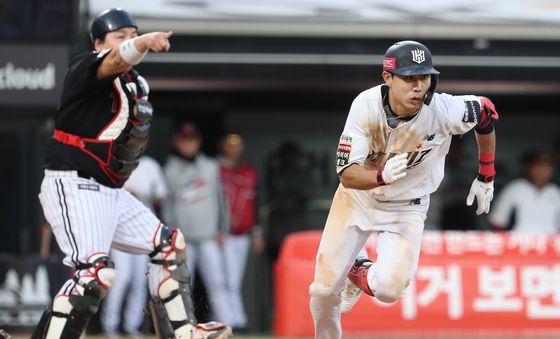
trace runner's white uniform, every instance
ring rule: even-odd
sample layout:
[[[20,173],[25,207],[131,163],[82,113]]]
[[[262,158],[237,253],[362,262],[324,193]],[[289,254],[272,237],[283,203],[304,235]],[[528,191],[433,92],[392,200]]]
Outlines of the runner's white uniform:
[[[347,189],[340,184],[335,194],[318,252],[314,284],[310,285],[311,309],[315,324],[317,338],[341,337],[340,312],[340,293],[344,288],[344,282],[352,264],[372,232],[378,234],[377,260],[369,271],[368,282],[379,301],[395,300],[406,287],[416,271],[420,249],[421,236],[429,203],[429,195],[437,189],[444,175],[444,161],[449,149],[452,135],[466,133],[478,123],[478,116],[474,103],[481,104],[477,96],[456,96],[435,93],[429,106],[423,105],[415,117],[393,129],[389,127],[383,105],[382,84],[360,93],[352,104],[340,141],[337,156],[337,170],[339,174],[350,165],[357,164],[368,169],[378,169],[386,162],[387,158],[404,152],[408,153],[407,176],[393,183],[370,190]]]

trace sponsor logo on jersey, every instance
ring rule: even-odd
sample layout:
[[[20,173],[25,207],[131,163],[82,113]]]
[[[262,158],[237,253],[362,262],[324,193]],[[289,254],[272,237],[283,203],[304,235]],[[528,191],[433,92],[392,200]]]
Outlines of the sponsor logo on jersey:
[[[480,112],[480,105],[477,101],[473,100],[468,100],[470,101],[465,101],[465,111],[462,120],[465,123],[471,123],[478,124],[478,120]]]
[[[351,144],[340,143],[338,147],[337,154],[337,166],[344,166],[348,164],[352,146]]]
[[[415,198],[417,199],[413,199],[409,201],[409,204],[410,206],[415,205],[420,205],[421,203],[421,198]]]
[[[396,68],[396,58],[384,58],[383,63],[383,69],[386,70],[395,70]]]
[[[81,190],[99,191],[100,189],[98,184],[78,184],[78,189]]]
[[[352,143],[352,138],[351,136],[343,135],[342,135],[340,139],[340,142],[343,143]]]
[[[427,141],[431,141],[435,138],[435,134],[426,134],[424,137],[425,140]]]
[[[411,51],[412,55],[412,61],[413,61],[419,64],[423,63],[425,60],[425,54],[424,50],[418,49]]]

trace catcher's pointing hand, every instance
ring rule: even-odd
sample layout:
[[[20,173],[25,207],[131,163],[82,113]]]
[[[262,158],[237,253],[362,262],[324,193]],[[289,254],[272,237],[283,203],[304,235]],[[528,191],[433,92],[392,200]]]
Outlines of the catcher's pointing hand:
[[[483,213],[488,213],[490,208],[490,204],[493,198],[493,192],[494,190],[493,185],[493,181],[486,183],[479,180],[475,179],[472,184],[466,202],[467,206],[472,206],[472,205],[476,196],[477,204],[477,209],[476,214],[479,215]]]
[[[169,32],[155,32],[143,34],[141,37],[144,41],[145,46],[150,50],[154,52],[167,52],[170,48],[170,44],[169,40],[173,34],[170,30]]]

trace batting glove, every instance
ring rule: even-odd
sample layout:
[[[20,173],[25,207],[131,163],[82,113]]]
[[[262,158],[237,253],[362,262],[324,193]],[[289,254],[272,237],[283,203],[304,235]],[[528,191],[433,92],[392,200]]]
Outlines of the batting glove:
[[[480,215],[483,213],[488,213],[490,208],[490,204],[493,198],[493,193],[494,189],[493,185],[493,181],[489,182],[483,182],[477,179],[475,179],[472,184],[466,202],[467,206],[472,206],[472,205],[476,196],[477,204],[477,209],[476,214]]]
[[[407,159],[408,153],[402,153],[389,159],[385,164],[383,168],[378,171],[377,175],[377,179],[378,185],[385,185],[390,184],[406,176],[406,171]]]

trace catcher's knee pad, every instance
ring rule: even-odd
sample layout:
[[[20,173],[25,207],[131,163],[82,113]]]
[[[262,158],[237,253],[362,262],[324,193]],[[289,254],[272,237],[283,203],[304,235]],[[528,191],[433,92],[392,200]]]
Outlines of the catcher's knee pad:
[[[154,327],[159,338],[191,338],[196,325],[196,321],[189,282],[190,280],[190,275],[185,263],[186,259],[185,244],[184,236],[179,229],[173,229],[163,225],[160,225],[154,237],[154,250],[150,255],[152,264],[161,265],[170,273],[170,276],[161,281],[157,289],[157,296],[152,296],[152,301],[150,305],[154,322]]]
[[[69,294],[62,294],[55,297],[52,307],[48,308],[43,315],[32,336],[33,339],[52,339],[56,338],[67,339],[76,339],[80,337],[84,330],[90,318],[97,312],[100,301],[104,298],[107,293],[107,289],[112,285],[115,275],[114,263],[111,261],[106,253],[97,253],[90,256],[85,264],[83,263],[77,265],[75,274],[73,278],[74,282],[73,291]]]
[[[171,228],[162,224],[160,224],[154,235],[153,242],[154,250],[149,255],[153,264],[162,265],[167,271],[172,272],[183,265],[186,261],[186,245],[184,237],[181,231],[176,228]]]

